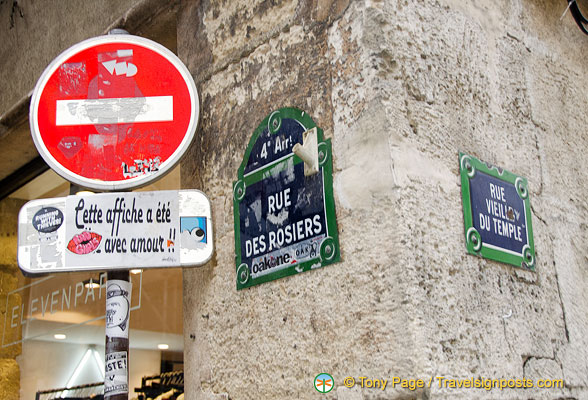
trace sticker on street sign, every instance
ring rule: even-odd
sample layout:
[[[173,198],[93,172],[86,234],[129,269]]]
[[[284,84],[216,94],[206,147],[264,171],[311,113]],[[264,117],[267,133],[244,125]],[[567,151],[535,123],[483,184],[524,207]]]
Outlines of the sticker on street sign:
[[[489,165],[469,155],[459,153],[466,245],[468,253],[535,271],[535,256],[528,185],[525,178],[494,166]]]
[[[66,179],[81,186],[98,190],[119,190],[143,186],[161,177],[176,164],[192,142],[199,118],[199,98],[192,76],[182,62],[168,49],[150,40],[130,35],[109,35],[89,39],[73,46],[57,57],[42,74],[33,92],[30,110],[30,126],[35,145],[49,166]]]
[[[237,289],[241,289],[337,262],[340,256],[332,186],[332,153],[330,140],[324,140],[322,130],[317,128],[318,161],[319,171],[315,175],[304,176],[304,161],[292,153],[294,145],[303,142],[303,133],[317,127],[309,115],[295,108],[283,108],[266,117],[253,134],[238,172],[238,180],[233,184]]]
[[[18,235],[18,264],[25,273],[32,274],[79,271],[163,267],[196,266],[206,263],[212,255],[213,249],[211,211],[210,202],[202,192],[195,190],[139,192],[75,195],[62,198],[33,200],[24,205],[19,214]]]

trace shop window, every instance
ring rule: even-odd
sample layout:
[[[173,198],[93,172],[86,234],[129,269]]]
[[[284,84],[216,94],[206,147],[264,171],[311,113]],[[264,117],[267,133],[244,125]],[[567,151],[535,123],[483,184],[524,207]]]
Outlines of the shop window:
[[[24,277],[18,270],[10,274],[17,281],[4,293],[5,311],[2,338],[2,353],[14,353],[20,372],[20,399],[87,398],[103,394],[104,368],[106,272],[61,273],[35,278]],[[182,272],[180,268],[131,270],[132,287],[129,344],[129,398],[146,398],[158,392],[183,392],[183,328],[182,305]],[[20,204],[36,198],[63,197],[69,195],[69,185],[50,170],[13,193],[5,201]],[[140,190],[179,189],[179,166],[174,171],[153,185]],[[14,207],[9,217],[17,219],[18,207]]]

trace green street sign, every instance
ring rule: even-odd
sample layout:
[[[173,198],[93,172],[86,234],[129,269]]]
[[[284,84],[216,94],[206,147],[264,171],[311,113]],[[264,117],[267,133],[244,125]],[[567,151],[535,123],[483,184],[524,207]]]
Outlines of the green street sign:
[[[530,270],[535,270],[535,256],[528,185],[526,178],[483,162],[474,157],[460,152],[459,157],[466,243],[468,253],[509,264]]]
[[[234,222],[237,290],[334,263],[340,260],[339,245],[332,185],[332,156],[331,141],[323,139],[323,132],[304,111],[293,108],[282,108],[268,115],[255,130],[246,150],[233,187]]]

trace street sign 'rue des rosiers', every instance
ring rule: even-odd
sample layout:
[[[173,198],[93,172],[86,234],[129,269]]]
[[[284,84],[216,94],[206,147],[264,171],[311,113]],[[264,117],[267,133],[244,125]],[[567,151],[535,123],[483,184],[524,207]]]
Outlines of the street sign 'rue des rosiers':
[[[337,262],[340,256],[332,186],[332,153],[330,140],[324,140],[322,131],[305,112],[292,108],[283,108],[268,115],[256,129],[245,152],[243,161],[238,171],[238,179],[233,186],[237,288],[241,289]],[[297,143],[303,143],[304,132],[316,130],[316,142],[312,141],[318,156],[318,172],[311,175],[305,176],[305,163],[292,151]]]

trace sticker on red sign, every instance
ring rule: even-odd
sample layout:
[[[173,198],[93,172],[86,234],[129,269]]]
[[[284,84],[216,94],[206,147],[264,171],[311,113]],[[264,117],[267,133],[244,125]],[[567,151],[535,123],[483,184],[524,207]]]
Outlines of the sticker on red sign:
[[[43,73],[36,86],[31,100],[30,121],[33,138],[40,154],[52,168],[66,179],[81,186],[99,190],[127,189],[142,186],[160,177],[177,163],[192,141],[197,127],[199,113],[198,94],[190,73],[181,61],[169,50],[150,40],[130,35],[112,35],[93,38],[75,45],[57,57]]]

